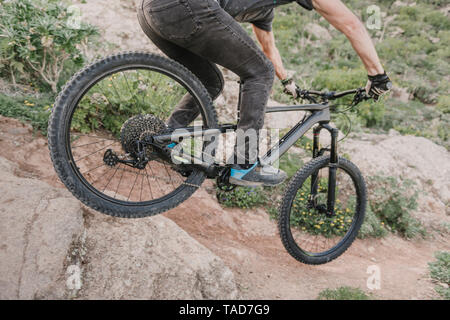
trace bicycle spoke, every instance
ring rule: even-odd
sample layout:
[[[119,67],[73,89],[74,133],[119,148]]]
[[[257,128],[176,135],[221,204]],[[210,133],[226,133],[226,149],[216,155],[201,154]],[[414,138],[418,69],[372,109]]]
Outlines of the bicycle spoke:
[[[102,174],[99,178],[90,184],[93,186],[102,178],[105,176],[103,175]],[[113,170],[114,169],[110,167],[108,171],[107,170],[107,174],[108,172]],[[106,176],[106,173],[105,174]]]
[[[76,159],[75,161],[77,162],[87,158],[94,154],[98,153],[98,152],[103,150],[116,143],[118,142],[114,142],[102,148],[97,150],[97,151],[91,153],[81,158]]]
[[[116,141],[117,139],[108,138],[95,136],[90,135],[86,134],[79,134],[77,133],[74,135],[84,137],[88,137],[96,139],[100,139],[104,141]],[[102,142],[101,140],[100,142]]]
[[[102,164],[98,166],[92,169],[91,169],[86,172],[82,173],[84,175],[89,173],[95,170],[104,166],[106,166],[106,164]]]
[[[139,175],[139,173],[136,174],[136,178],[135,180],[128,196],[127,201],[129,200],[133,190],[134,190],[135,185]]]
[[[103,143],[105,141],[109,141],[107,140],[102,140],[104,141],[100,141],[88,143],[82,145],[76,146],[72,146],[72,149],[81,148],[79,147],[84,147],[96,144]]]
[[[115,192],[114,197],[115,198],[118,192],[122,179],[125,173],[125,171],[122,171],[122,173],[121,177],[117,186],[117,188]]]
[[[106,189],[116,174],[118,170],[119,167],[117,167],[110,179],[103,189],[102,193],[103,191],[104,193]]]
[[[147,181],[149,186],[150,194],[152,199],[154,198],[153,195],[153,194],[150,182],[149,181],[147,169],[147,167],[145,168]]]
[[[144,175],[142,175],[141,183],[141,187],[139,199],[140,203],[142,200],[142,195],[143,187]]]

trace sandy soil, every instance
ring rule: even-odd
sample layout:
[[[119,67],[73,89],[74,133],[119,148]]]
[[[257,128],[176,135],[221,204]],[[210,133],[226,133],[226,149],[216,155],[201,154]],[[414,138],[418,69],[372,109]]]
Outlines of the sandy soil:
[[[433,253],[438,250],[450,250],[450,244],[446,238],[435,235],[426,240],[406,241],[398,237],[390,236],[381,240],[357,240],[346,253],[335,261],[321,266],[309,266],[301,264],[290,257],[281,244],[275,223],[263,209],[252,211],[222,208],[216,201],[212,183],[208,181],[193,197],[178,207],[164,214],[193,237],[221,258],[234,273],[242,298],[251,299],[314,299],[321,290],[342,286],[358,287],[367,292],[373,292],[377,298],[394,299],[430,299],[436,297],[433,287],[434,285],[429,277],[427,263],[433,260]],[[48,156],[47,141],[39,134],[33,134],[32,129],[16,120],[0,117],[0,142],[1,156],[18,164],[20,169],[16,175],[43,180],[53,185],[62,187],[55,174]],[[372,291],[367,288],[368,270],[372,266],[379,267],[381,278],[381,289]]]

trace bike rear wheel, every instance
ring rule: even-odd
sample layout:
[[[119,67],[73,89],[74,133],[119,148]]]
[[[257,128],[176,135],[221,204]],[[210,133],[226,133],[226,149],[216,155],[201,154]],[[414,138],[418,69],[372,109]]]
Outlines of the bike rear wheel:
[[[358,168],[348,160],[340,158],[336,172],[335,199],[334,210],[330,211],[327,205],[330,193],[328,192],[329,186],[330,156],[323,156],[312,160],[293,177],[286,190],[279,213],[279,231],[283,244],[289,253],[300,262],[314,265],[327,263],[343,254],[355,239],[364,220],[366,204],[366,189],[364,180]]]
[[[195,120],[195,125],[205,128],[217,128],[217,118],[211,98],[201,82],[191,72],[176,62],[157,55],[135,52],[114,55],[98,61],[88,66],[73,77],[63,89],[56,101],[49,124],[49,147],[52,161],[58,175],[67,188],[80,200],[89,207],[109,215],[130,218],[145,217],[163,212],[176,206],[191,196],[205,180],[205,173],[195,169],[183,172],[170,162],[154,155],[154,150],[144,150],[150,154],[150,161],[140,168],[127,165],[125,161],[132,161],[134,140],[140,140],[144,134],[155,134],[157,129],[162,129],[178,102],[187,95],[194,97],[201,115]]]

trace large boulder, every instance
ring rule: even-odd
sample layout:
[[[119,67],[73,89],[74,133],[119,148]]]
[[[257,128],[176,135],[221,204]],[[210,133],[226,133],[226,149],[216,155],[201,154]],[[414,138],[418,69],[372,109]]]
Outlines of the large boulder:
[[[412,136],[402,136],[392,130],[389,136],[364,134],[360,136],[363,139],[350,139],[344,142],[343,146],[343,150],[349,154],[353,162],[357,163],[361,170],[370,175],[383,174],[411,180],[417,183],[418,190],[426,190],[433,194],[444,203],[450,202],[450,187],[448,181],[450,174],[450,154],[444,147],[440,146],[425,138]]]
[[[124,220],[103,215],[86,208],[65,189],[53,187],[36,179],[21,178],[14,175],[18,168],[10,161],[0,158],[0,212],[2,221],[0,228],[0,299],[58,299],[71,298],[94,299],[234,299],[238,294],[233,274],[223,261],[177,226],[174,222],[162,216],[136,220]]]
[[[161,215],[137,220],[120,220],[95,213],[86,216],[88,227],[85,247],[87,248],[86,258],[87,266],[84,271],[84,288],[80,293],[80,297],[91,299],[107,298],[114,299],[235,299],[237,295],[237,290],[232,273],[222,260],[191,237],[173,222]]]
[[[2,222],[0,226],[0,299],[24,299],[63,298],[66,292],[65,277],[65,265],[67,253],[73,242],[81,233],[83,229],[83,219],[80,204],[65,189],[56,189],[38,180],[21,178],[14,176],[15,166],[7,160],[0,158],[0,214]]]
[[[351,159],[361,170],[366,177],[378,175],[395,177],[399,180],[411,180],[416,184],[412,187],[418,192],[418,209],[411,213],[428,227],[441,229],[444,224],[450,222],[450,212],[448,206],[450,199],[450,187],[448,182],[450,175],[450,154],[444,147],[440,146],[425,138],[412,136],[402,136],[392,129],[389,135],[360,134],[358,139],[348,139],[342,145],[342,153],[348,153]]]

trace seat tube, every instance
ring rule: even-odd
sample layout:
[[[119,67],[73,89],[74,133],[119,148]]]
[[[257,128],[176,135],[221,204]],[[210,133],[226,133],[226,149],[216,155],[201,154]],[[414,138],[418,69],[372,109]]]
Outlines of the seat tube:
[[[238,81],[239,85],[239,94],[238,98],[237,113],[237,122],[239,125],[240,119],[240,115],[242,100],[243,87],[244,83],[242,80],[240,80]]]

